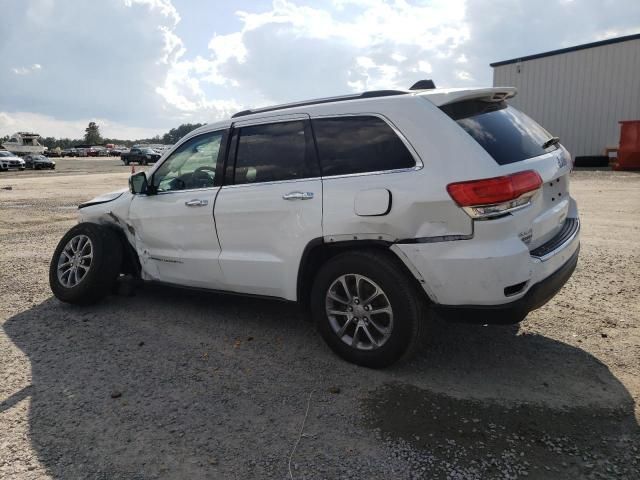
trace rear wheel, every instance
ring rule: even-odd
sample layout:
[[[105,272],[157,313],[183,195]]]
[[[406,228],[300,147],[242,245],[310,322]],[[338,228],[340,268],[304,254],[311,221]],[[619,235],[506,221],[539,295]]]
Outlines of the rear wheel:
[[[89,223],[82,223],[75,226],[66,233],[60,241],[51,260],[49,272],[49,279],[51,290],[58,299],[64,302],[75,304],[90,304],[96,302],[109,294],[119,274],[122,261],[122,246],[116,232],[106,227]]]
[[[425,300],[423,295],[389,252],[364,251],[344,253],[333,258],[322,266],[314,282],[311,297],[312,313],[321,334],[331,349],[346,360],[356,364],[372,368],[383,368],[412,355],[422,339],[426,318]]]

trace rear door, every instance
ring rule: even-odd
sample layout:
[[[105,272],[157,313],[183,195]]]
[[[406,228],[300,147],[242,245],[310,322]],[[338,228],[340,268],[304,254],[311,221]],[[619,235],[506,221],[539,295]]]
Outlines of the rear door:
[[[257,121],[237,122],[234,126],[230,146],[225,184],[219,192],[215,207],[215,216],[221,247],[220,263],[225,281],[225,290],[271,296],[296,300],[298,266],[305,247],[313,239],[322,237],[322,185],[307,115],[285,115]]]

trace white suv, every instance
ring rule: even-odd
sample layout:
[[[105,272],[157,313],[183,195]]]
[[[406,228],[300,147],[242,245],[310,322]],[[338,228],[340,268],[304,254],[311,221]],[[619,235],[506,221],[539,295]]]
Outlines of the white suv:
[[[14,154],[8,151],[4,151],[0,151],[0,171],[6,171],[10,169],[14,169],[25,170],[25,161]]]
[[[80,222],[62,238],[53,256],[50,271],[50,287],[60,300],[72,303],[91,303],[110,293],[118,276],[125,273],[150,281],[203,289],[279,298],[308,305],[328,345],[346,360],[370,367],[383,367],[408,354],[418,344],[427,318],[435,314],[448,320],[487,323],[516,323],[549,300],[571,276],[579,254],[579,223],[576,205],[568,190],[571,157],[553,136],[505,101],[516,93],[512,88],[380,91],[240,112],[228,120],[208,125],[188,134],[149,171],[132,175],[129,189],[105,195],[80,205]]]

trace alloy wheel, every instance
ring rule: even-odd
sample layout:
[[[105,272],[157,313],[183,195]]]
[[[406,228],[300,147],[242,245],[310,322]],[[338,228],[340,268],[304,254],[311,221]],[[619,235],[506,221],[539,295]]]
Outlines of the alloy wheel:
[[[344,343],[359,350],[372,350],[380,347],[390,338],[393,328],[393,310],[387,296],[380,286],[371,279],[361,274],[344,274],[337,278],[328,289],[325,300],[326,314],[333,331]]]
[[[65,246],[59,256],[57,266],[57,278],[62,285],[67,288],[72,288],[78,285],[86,276],[91,268],[93,257],[93,246],[89,237],[85,235],[78,235],[71,238]]]

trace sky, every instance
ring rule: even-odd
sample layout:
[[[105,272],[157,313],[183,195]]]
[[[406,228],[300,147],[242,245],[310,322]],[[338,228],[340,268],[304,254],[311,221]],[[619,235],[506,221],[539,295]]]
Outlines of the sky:
[[[245,108],[376,89],[409,88],[416,80],[432,78],[439,87],[489,86],[493,80],[489,63],[579,44],[640,32],[640,0],[271,0],[0,0],[0,136],[27,129],[45,136],[80,138],[89,121],[96,121],[107,138],[135,139],[161,134],[182,123],[212,123]]]

